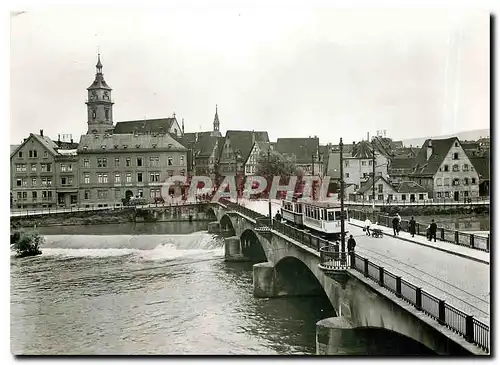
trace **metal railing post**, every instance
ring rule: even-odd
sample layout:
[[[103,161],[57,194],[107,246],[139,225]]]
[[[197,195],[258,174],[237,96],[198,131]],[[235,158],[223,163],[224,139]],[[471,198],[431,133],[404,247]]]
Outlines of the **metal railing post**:
[[[474,248],[474,234],[470,234],[470,247],[473,248]]]
[[[401,297],[401,276],[397,276],[396,279],[396,295],[397,297]]]
[[[418,286],[415,290],[416,293],[415,298],[415,307],[419,310],[421,310],[421,305],[422,295],[421,290],[423,290],[419,287]]]
[[[369,276],[368,267],[369,266],[369,262],[367,258],[364,258],[364,276],[367,277]]]
[[[459,234],[458,230],[455,230],[455,244],[458,244],[459,242]]]
[[[473,316],[469,315],[466,316],[465,327],[465,339],[469,342],[474,342],[474,325]]]
[[[379,267],[379,282],[380,286],[384,287],[384,269],[383,267]]]
[[[444,325],[446,321],[445,316],[445,301],[443,300],[439,300],[439,315],[438,322],[442,325]]]

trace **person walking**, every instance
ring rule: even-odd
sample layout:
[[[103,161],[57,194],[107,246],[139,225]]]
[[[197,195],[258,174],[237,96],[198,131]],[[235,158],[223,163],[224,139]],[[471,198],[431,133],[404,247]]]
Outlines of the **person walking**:
[[[368,217],[365,221],[365,225],[366,235],[370,236],[370,234],[371,236],[370,231],[371,222]]]
[[[415,221],[413,216],[412,216],[409,222],[409,232],[413,238],[416,232],[416,221]]]
[[[433,219],[429,227],[429,241],[432,241],[432,238],[434,238],[434,242],[436,242],[437,225]]]
[[[398,229],[399,221],[396,215],[392,220],[392,224],[394,233],[394,238],[398,233]]]
[[[356,245],[355,238],[354,240],[353,235],[350,235],[350,238],[349,238],[347,243],[348,247],[348,251],[349,253],[354,252],[354,250]]]
[[[401,217],[398,212],[396,215],[396,216],[398,219],[397,232],[398,236],[401,229]]]

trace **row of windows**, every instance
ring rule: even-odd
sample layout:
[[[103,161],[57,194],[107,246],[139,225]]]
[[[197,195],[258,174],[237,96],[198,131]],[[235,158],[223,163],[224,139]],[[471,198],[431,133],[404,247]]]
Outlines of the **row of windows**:
[[[41,177],[40,180],[40,186],[52,186],[52,178],[50,177]],[[61,177],[60,180],[61,185],[72,185],[73,183],[73,178],[72,176],[69,176],[65,177]],[[28,185],[27,183],[28,179],[26,178],[17,178],[16,181],[16,186],[19,187],[27,187]],[[31,187],[34,187],[38,185],[38,178],[32,176],[31,181]]]
[[[362,166],[367,166],[368,163],[368,166],[372,166],[373,161],[371,160],[362,160],[361,163]],[[345,167],[349,167],[349,160],[345,160],[347,161],[344,161],[344,165]]]
[[[448,191],[444,191],[446,192],[437,192],[437,198],[448,198],[453,197],[453,193]],[[461,192],[456,192],[458,193],[462,196],[465,197],[469,197],[469,192],[467,191],[459,191]]]
[[[473,166],[469,166],[468,164],[463,164],[462,167],[462,171],[474,171],[474,170]],[[442,172],[447,172],[451,171],[448,169],[450,169],[449,165],[444,165],[444,166],[439,168],[439,171]],[[460,167],[458,164],[454,164],[453,166],[452,164],[452,170],[453,172],[457,172],[460,171]]]
[[[363,179],[366,179],[370,177],[371,175],[371,173],[363,173],[362,176]],[[344,174],[346,178],[349,178],[350,177],[350,173],[346,173]],[[378,171],[380,172],[377,172],[377,176],[382,176],[382,172]]]
[[[32,191],[31,194],[31,199],[34,201],[39,199],[39,197],[43,200],[52,200],[53,196],[51,191],[41,191],[43,192]],[[17,192],[17,200],[27,200],[28,198],[28,192]],[[41,193],[40,195],[37,193]]]
[[[96,160],[98,168],[104,168],[108,167],[108,158],[104,157],[97,157]],[[158,167],[160,159],[159,156],[150,156],[149,159],[149,167]],[[145,158],[141,157],[137,157],[135,167],[142,167],[146,166]],[[125,167],[132,167],[132,159],[129,157],[125,157]],[[170,156],[167,159],[167,166],[174,166],[174,157]],[[120,167],[120,157],[114,157],[114,163],[113,167]],[[90,159],[86,158],[83,161],[83,167],[87,168],[90,167]],[[184,165],[184,156],[180,156],[180,165]]]
[[[97,182],[105,184],[108,183],[108,173],[97,173]],[[160,182],[160,172],[149,172],[149,182]],[[118,173],[111,174],[114,178],[114,183],[122,183],[122,173]],[[136,174],[137,179],[135,180],[138,182],[144,182],[145,178],[144,177],[144,173],[138,171]],[[125,172],[125,183],[132,183],[132,172]],[[83,184],[90,184],[90,173],[83,173]],[[170,170],[166,172],[168,176],[171,177],[174,175],[174,171]],[[180,173],[183,177],[185,174],[185,170],[181,170]]]
[[[51,172],[52,170],[52,164],[50,163],[42,163],[40,164],[41,168],[41,172]],[[16,172],[26,172],[27,170],[27,164],[15,164]],[[37,164],[30,164],[30,171],[33,172],[37,172]],[[72,170],[67,170],[70,171]]]
[[[117,189],[109,195],[109,190],[97,190],[96,195],[97,199],[101,200],[105,200],[112,197],[110,195],[112,195],[116,201],[117,200],[122,198],[126,195],[119,190],[121,189]],[[157,197],[161,197],[161,189],[157,188],[151,188],[150,191],[150,198],[154,199]],[[90,200],[92,195],[90,190],[84,190],[84,200]],[[138,189],[136,196],[139,197],[143,197],[143,189]]]
[[[38,154],[37,150],[29,150],[28,153],[28,157],[31,158],[38,158]],[[18,158],[24,158],[24,154],[23,151],[19,151],[18,154]],[[44,158],[48,158],[48,151],[44,151],[43,156]]]
[[[476,178],[474,178],[464,177],[463,179],[457,178],[449,179],[451,178],[443,178],[445,179],[437,178],[436,181],[436,185],[438,186],[442,186],[442,185],[446,186],[450,186],[450,181],[452,186],[455,186],[460,185],[461,180],[463,180],[463,185],[470,185],[468,184],[475,185],[476,183]]]

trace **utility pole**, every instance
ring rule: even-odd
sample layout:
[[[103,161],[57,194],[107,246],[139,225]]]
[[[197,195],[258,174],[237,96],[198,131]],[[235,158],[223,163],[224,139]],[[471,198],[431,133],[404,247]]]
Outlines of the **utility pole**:
[[[340,198],[341,204],[341,263],[345,263],[346,259],[345,250],[346,252],[345,241],[345,222],[344,199],[344,184],[343,161],[343,145],[342,138],[340,138],[339,148],[340,152],[340,188],[341,200]]]
[[[270,196],[271,191],[271,187],[269,184],[269,179],[271,179],[271,181],[270,182],[272,186],[272,178],[270,160],[270,147],[269,147],[267,152],[268,162],[268,201],[269,219],[270,227],[272,228],[273,225],[271,203],[271,194]]]
[[[375,165],[375,149],[372,143],[372,176],[373,174],[372,181],[372,219],[373,219],[372,223],[374,224],[376,223],[375,214]]]

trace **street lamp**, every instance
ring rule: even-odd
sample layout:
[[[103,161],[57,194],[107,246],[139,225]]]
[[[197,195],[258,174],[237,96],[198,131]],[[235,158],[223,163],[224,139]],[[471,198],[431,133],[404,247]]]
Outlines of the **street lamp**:
[[[345,251],[346,247],[345,246],[345,222],[344,199],[344,185],[343,162],[343,145],[342,138],[340,138],[339,148],[340,152],[340,190],[341,198],[340,196],[341,208],[341,263],[345,263],[346,259]]]

